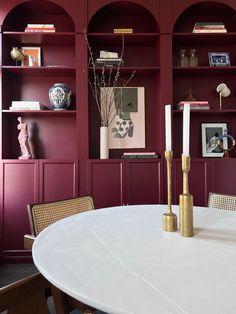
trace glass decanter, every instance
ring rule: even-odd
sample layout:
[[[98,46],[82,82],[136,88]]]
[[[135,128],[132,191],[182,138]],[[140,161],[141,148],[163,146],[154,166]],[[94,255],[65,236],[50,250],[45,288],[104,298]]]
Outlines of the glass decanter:
[[[196,55],[196,49],[190,49],[189,54],[189,65],[190,67],[194,67],[198,66],[198,57]]]

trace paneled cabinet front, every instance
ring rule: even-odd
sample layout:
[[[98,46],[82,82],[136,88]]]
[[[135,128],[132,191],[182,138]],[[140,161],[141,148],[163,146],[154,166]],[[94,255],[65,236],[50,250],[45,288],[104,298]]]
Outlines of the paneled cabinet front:
[[[88,164],[89,184],[88,189],[89,193],[93,196],[96,208],[115,206],[125,204],[125,205],[138,204],[147,204],[160,203],[161,199],[161,195],[160,191],[161,187],[160,183],[161,177],[160,160],[119,160],[114,159],[110,160],[89,160]]]
[[[24,249],[23,244],[23,240],[24,234],[30,233],[30,229],[27,211],[27,204],[38,203],[74,197],[78,195],[78,190],[77,186],[78,178],[78,165],[77,161],[63,161],[29,160],[25,161],[9,160],[3,160],[1,163],[1,179],[0,183],[1,188],[0,199],[1,204],[0,215],[0,223],[1,227],[0,240],[0,254],[5,258],[10,258],[23,257],[29,255]]]

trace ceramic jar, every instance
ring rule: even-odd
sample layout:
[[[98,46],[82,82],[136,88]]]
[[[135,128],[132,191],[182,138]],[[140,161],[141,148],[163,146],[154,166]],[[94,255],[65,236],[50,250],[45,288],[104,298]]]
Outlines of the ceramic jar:
[[[54,110],[66,110],[70,106],[71,100],[71,94],[72,94],[71,90],[66,84],[62,83],[55,83],[49,90],[49,97],[50,103],[51,105]]]

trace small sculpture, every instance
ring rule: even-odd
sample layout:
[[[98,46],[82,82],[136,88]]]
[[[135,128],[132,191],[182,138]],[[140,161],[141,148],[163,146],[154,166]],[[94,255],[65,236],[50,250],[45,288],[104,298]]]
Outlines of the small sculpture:
[[[12,59],[16,61],[16,66],[18,61],[22,61],[24,58],[24,54],[22,50],[22,49],[15,47],[13,47],[10,53]]]
[[[186,101],[196,101],[196,98],[195,98],[193,90],[190,88],[185,92],[186,97],[185,100]]]
[[[21,117],[18,117],[17,119],[19,123],[17,126],[17,129],[20,130],[18,137],[19,142],[22,155],[19,157],[17,158],[22,159],[30,159],[32,155],[30,151],[29,143],[28,141],[28,137],[27,124],[23,122]]]

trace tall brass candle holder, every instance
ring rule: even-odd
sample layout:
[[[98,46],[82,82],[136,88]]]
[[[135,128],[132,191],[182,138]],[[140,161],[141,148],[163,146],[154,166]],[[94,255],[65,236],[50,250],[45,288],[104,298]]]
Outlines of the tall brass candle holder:
[[[183,195],[182,193],[179,197],[180,217],[180,224],[179,228],[180,230],[180,234],[185,237],[192,237],[194,233],[193,228],[193,196],[189,193],[188,174],[190,170],[190,158],[191,157],[182,155],[182,160],[183,182]]]
[[[172,212],[171,203],[171,165],[173,156],[173,152],[171,151],[165,151],[165,155],[167,166],[167,183],[168,203],[168,208],[167,212],[163,214],[163,230],[165,231],[172,232],[177,230],[177,215]]]

